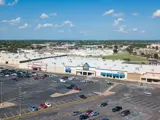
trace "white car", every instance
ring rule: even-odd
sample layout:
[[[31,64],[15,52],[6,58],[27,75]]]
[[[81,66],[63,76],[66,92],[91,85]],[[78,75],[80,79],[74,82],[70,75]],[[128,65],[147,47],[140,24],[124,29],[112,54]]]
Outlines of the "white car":
[[[91,117],[99,115],[99,112],[92,112],[90,115]]]
[[[60,82],[66,82],[66,80],[60,79]]]
[[[18,76],[17,75],[16,73],[14,73],[10,75],[14,76]]]
[[[74,77],[69,77],[68,80],[74,80],[76,78]]]
[[[147,91],[145,91],[144,94],[149,95],[149,96],[153,94],[152,93]]]
[[[68,76],[64,76],[66,77],[63,77],[59,79],[61,83],[62,82],[65,82],[69,79]]]
[[[53,105],[49,104],[51,103],[45,102],[45,104],[47,107],[51,107]]]
[[[86,80],[84,80],[80,82],[84,83],[87,83],[89,81]]]
[[[8,77],[11,75],[7,74],[4,76]]]

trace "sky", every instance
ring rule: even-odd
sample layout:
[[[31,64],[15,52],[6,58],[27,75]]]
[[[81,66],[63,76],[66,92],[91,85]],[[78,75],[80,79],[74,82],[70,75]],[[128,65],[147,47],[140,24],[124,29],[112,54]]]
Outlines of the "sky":
[[[0,0],[0,39],[3,40],[11,39],[22,40],[34,39],[57,40],[160,40],[160,0]]]

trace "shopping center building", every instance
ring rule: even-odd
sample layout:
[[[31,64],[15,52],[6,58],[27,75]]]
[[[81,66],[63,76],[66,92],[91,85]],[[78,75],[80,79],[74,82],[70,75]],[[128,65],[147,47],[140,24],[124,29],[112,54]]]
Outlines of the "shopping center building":
[[[159,83],[160,85],[160,65],[156,65],[134,64],[128,64],[123,62],[125,61],[118,60],[112,61],[114,60],[104,60],[100,58],[77,57],[66,56],[64,57],[60,57],[52,58],[41,60],[33,61],[25,63],[21,63],[19,66],[19,68],[27,69],[32,70],[36,70],[48,72],[61,73],[77,75],[85,76],[98,77],[102,77],[108,79],[113,79],[126,80],[143,82],[152,83]]]
[[[0,64],[3,65],[3,64],[16,67],[17,68],[31,70],[49,72],[67,74],[79,75],[83,76],[100,77],[108,79],[112,79],[127,80],[143,82],[152,83],[159,83],[160,85],[160,65],[158,64],[144,65],[146,64],[128,64],[123,61],[119,60],[114,60],[116,61],[110,60],[104,60],[100,58],[80,57],[66,56],[62,54],[48,54],[30,53],[26,54],[20,53],[22,54],[15,53],[17,54],[9,53],[0,53]]]

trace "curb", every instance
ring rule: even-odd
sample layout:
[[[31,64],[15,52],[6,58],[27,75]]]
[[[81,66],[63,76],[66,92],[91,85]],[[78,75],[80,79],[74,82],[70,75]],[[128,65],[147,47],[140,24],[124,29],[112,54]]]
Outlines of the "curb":
[[[100,97],[98,95],[94,95],[96,96],[89,97],[85,100],[80,100],[82,99],[75,101],[71,102],[59,105],[44,109],[42,109],[38,111],[31,112],[23,114],[20,115],[22,116],[19,115],[7,118],[3,119],[4,120],[15,120],[16,119],[25,117],[34,115],[39,114],[43,112],[47,112],[47,111],[56,109],[62,107],[73,105],[80,103],[80,102],[92,100],[92,99]]]

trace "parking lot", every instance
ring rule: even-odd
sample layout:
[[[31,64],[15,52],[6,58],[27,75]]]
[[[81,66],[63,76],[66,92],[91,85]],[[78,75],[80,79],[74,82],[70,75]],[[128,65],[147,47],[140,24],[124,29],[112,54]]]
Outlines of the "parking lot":
[[[11,102],[16,104],[16,106],[9,107],[0,109],[0,118],[2,119],[23,114],[33,112],[28,109],[28,105],[33,105],[41,109],[39,105],[42,103],[48,102],[55,106],[72,102],[77,101],[81,99],[78,95],[84,95],[88,97],[97,96],[96,92],[103,92],[108,89],[111,85],[107,85],[107,81],[102,79],[95,78],[88,78],[93,80],[98,80],[95,83],[91,82],[84,83],[83,80],[87,80],[87,77],[76,76],[75,79],[64,83],[60,82],[59,79],[66,75],[61,75],[49,74],[49,78],[34,80],[34,77],[28,78],[27,77],[19,78],[18,81],[12,80],[12,76],[0,76],[0,80],[3,81],[2,87],[2,98],[3,102]],[[160,108],[160,97],[159,88],[148,87],[144,86],[140,86],[137,84],[124,84],[121,82],[117,83],[117,82],[113,84],[118,84],[111,90],[115,94],[108,96],[103,96],[87,101],[82,101],[74,105],[70,105],[69,107],[62,107],[37,114],[38,115],[33,115],[29,117],[17,118],[17,120],[36,120],[34,119],[41,120],[78,120],[80,116],[72,116],[72,111],[80,111],[83,113],[88,109],[99,112],[99,115],[94,117],[90,117],[90,119],[102,120],[102,118],[106,117],[112,120],[159,120],[160,116],[159,114]],[[65,93],[71,91],[65,87],[70,84],[74,84],[82,89],[79,93],[76,93],[60,97],[55,98],[49,96],[55,93]],[[122,117],[119,112],[113,113],[112,108],[116,106],[121,106],[125,109],[129,109],[131,113],[127,117]],[[108,103],[108,106],[102,108],[100,105],[104,101]],[[146,92],[150,93],[152,94],[146,94]],[[40,72],[38,75],[41,76]]]
[[[45,113],[42,113],[31,117],[27,117],[19,120],[28,120],[26,119],[34,120],[35,117],[38,120],[79,120],[79,115],[75,116],[72,116],[72,112],[75,111],[81,111],[83,115],[83,113],[89,109],[91,109],[100,113],[100,114],[94,117],[90,117],[89,120],[103,120],[101,119],[105,117],[110,119],[108,120],[159,120],[160,116],[159,112],[160,108],[160,98],[158,97],[160,93],[158,92],[160,89],[158,88],[148,88],[135,85],[126,85],[120,84],[111,90],[116,93],[115,94],[101,98],[97,98],[93,100],[89,101],[85,101],[69,107],[65,107],[57,109],[52,111],[52,110]],[[116,106],[122,106],[124,110],[125,109],[129,109],[131,113],[128,116],[124,117],[121,116],[120,112],[112,112],[112,108]],[[104,107],[100,107],[100,104],[105,101],[107,101],[108,105],[109,106]],[[151,95],[145,94],[145,90],[146,91],[153,93]]]
[[[16,106],[14,106],[6,108],[1,108],[0,111],[0,117],[1,119],[6,118],[8,118],[12,116],[15,116],[26,113],[31,112],[28,108],[29,105],[33,105],[38,107],[40,110],[39,104],[47,102],[51,103],[54,106],[75,101],[80,100],[79,94],[83,94],[88,97],[94,96],[97,95],[93,92],[98,92],[106,90],[109,86],[102,85],[98,83],[84,83],[80,81],[87,79],[84,77],[76,77],[76,79],[72,81],[69,81],[65,83],[60,82],[59,79],[60,78],[65,75],[58,75],[50,74],[48,78],[36,80],[34,80],[34,77],[29,78],[23,77],[24,78],[19,78],[18,81],[12,80],[12,76],[2,76],[1,75],[0,80],[3,81],[2,88],[2,101],[5,102],[11,102],[16,104]],[[65,86],[69,84],[74,84],[78,86],[78,87],[82,89],[79,93],[75,93],[70,95],[54,98],[50,97],[53,93],[64,93],[70,91]]]

